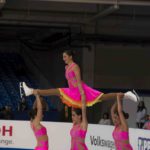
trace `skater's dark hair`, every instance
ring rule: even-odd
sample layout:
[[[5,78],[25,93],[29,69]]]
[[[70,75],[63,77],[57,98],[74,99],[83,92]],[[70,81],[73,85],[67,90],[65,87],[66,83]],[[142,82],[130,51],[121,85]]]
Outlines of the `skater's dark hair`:
[[[72,58],[74,58],[75,52],[71,50],[66,50],[62,53],[66,53],[68,56],[72,56]]]
[[[105,115],[108,120],[109,118],[109,113],[107,112],[106,111],[103,115],[103,119]]]
[[[82,110],[79,108],[72,108],[72,112],[73,111],[78,115],[82,115]]]
[[[82,110],[79,108],[72,108],[72,112],[73,111],[77,114],[75,115],[81,116],[81,121],[82,119]]]
[[[29,115],[32,120],[34,120],[37,114],[37,108],[33,109],[32,108],[29,112]]]
[[[122,112],[124,116],[126,120],[127,119],[129,118],[129,114],[123,111]],[[118,111],[116,113],[119,117]]]

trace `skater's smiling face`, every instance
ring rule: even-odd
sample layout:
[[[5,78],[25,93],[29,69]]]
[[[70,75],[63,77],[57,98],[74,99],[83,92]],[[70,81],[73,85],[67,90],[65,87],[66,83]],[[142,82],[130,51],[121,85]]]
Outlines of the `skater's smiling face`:
[[[119,114],[120,113],[116,112],[113,117],[113,121],[114,125],[121,125],[121,121],[119,115]],[[129,118],[129,114],[123,111],[122,112],[122,113],[125,119],[128,119]]]
[[[68,64],[72,62],[73,60],[73,56],[72,52],[68,51],[64,51],[66,52],[63,52],[63,62],[64,60],[65,64]]]
[[[82,119],[82,114],[81,109],[78,109],[72,108],[72,120],[73,124],[77,124],[81,123]]]

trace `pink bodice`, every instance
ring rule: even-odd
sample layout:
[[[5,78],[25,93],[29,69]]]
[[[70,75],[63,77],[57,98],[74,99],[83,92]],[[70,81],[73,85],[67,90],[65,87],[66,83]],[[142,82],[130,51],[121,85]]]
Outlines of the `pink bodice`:
[[[66,67],[66,71],[65,75],[68,82],[69,88],[73,88],[77,87],[77,80],[75,74],[74,70],[73,72],[73,67],[77,64],[73,63],[68,67]]]
[[[47,131],[45,127],[43,125],[40,129],[36,130],[33,124],[31,124],[31,126],[33,130],[36,137],[38,137],[42,136],[47,135]]]
[[[125,131],[121,131],[120,128],[119,130],[117,126],[113,132],[113,136],[114,140],[117,140],[115,141],[120,140],[129,140],[129,133]]]
[[[79,150],[81,148],[84,150],[88,150],[87,146],[85,144],[85,139],[87,131],[82,129],[81,129],[80,125],[74,125],[70,132],[71,136],[71,150]]]
[[[118,127],[116,126],[113,132],[113,134],[112,134],[115,141],[115,145],[117,150],[122,150],[124,148],[128,148],[128,150],[132,150],[132,148],[130,144],[129,143],[129,132],[125,131],[123,131]]]
[[[86,135],[86,130],[81,129],[80,126],[73,126],[73,127],[70,132],[72,138],[80,138],[85,139]]]
[[[36,138],[40,138],[41,136],[45,136],[46,135],[47,137],[47,131],[45,127],[43,125],[40,129],[36,129],[34,125],[31,123],[31,127],[34,133]],[[39,142],[40,146],[38,146],[34,149],[42,150],[40,149],[44,150],[42,149],[47,150],[48,150],[48,146],[49,148],[48,144],[48,140],[44,141],[40,140],[42,141]]]

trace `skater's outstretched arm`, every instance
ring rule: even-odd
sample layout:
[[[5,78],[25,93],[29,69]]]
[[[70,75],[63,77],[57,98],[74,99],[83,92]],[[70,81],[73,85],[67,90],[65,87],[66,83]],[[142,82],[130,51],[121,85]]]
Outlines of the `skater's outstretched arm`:
[[[121,123],[121,125],[124,131],[128,131],[128,126],[126,120],[124,112],[123,114],[122,101],[122,97],[119,95],[117,95],[117,109],[118,113]]]

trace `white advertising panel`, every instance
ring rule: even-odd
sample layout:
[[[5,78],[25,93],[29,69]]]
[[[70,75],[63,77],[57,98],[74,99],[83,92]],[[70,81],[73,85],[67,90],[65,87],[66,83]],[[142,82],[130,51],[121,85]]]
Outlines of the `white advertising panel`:
[[[36,145],[36,141],[32,130],[30,126],[30,122],[28,121],[0,121],[0,148],[12,148],[29,149],[33,149]],[[114,128],[113,126],[95,125],[90,124],[88,128],[88,130],[86,138],[86,143],[89,150],[115,150],[115,147],[114,142],[112,136],[112,132]],[[49,139],[49,144],[50,150],[70,150],[70,145],[71,141],[70,134],[70,130],[73,124],[67,123],[46,122],[42,122],[43,125],[47,128]],[[133,150],[149,150],[150,148],[150,131],[146,130],[132,129],[130,129],[130,142],[133,148]]]

